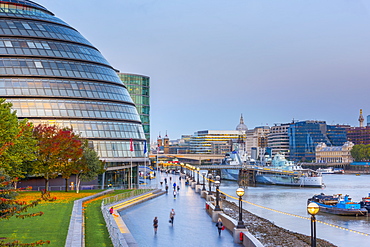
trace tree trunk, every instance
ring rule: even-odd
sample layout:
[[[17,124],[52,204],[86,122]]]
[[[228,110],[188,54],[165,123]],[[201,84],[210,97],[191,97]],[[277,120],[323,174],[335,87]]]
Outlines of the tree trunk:
[[[49,179],[45,178],[45,191],[48,191],[49,183]]]
[[[65,178],[65,192],[68,192],[68,178]]]
[[[13,183],[14,189],[17,189],[17,181],[14,181]]]
[[[79,174],[76,174],[76,186],[75,184],[76,188],[76,193],[79,193],[80,187],[81,178],[80,180],[79,175]]]

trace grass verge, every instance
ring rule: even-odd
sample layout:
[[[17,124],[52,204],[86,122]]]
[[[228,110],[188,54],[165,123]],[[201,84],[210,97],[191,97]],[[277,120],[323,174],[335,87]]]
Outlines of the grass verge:
[[[129,191],[130,190],[117,190],[112,193],[91,200],[84,203],[85,231],[85,243],[87,247],[92,246],[90,247],[99,246],[103,247],[108,246],[113,246],[111,242],[104,218],[101,212],[101,203],[103,198],[122,193]]]
[[[32,243],[39,240],[50,241],[50,247],[57,247],[64,246],[68,231],[69,223],[73,205],[73,201],[99,192],[100,191],[94,191],[84,192],[77,194],[73,191],[69,192],[51,192],[51,197],[56,197],[56,201],[48,202],[44,201],[34,208],[32,208],[27,212],[36,212],[43,211],[43,216],[21,219],[13,217],[8,220],[4,220],[0,221],[0,238],[5,238],[6,243],[17,239],[23,243]],[[18,198],[19,200],[28,202],[40,197],[40,192],[21,192]]]

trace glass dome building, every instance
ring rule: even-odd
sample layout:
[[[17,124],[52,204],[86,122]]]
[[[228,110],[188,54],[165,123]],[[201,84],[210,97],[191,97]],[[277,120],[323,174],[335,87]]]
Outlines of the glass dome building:
[[[75,29],[57,17],[44,7],[34,2],[26,0],[6,0],[0,2],[0,96],[13,104],[13,109],[17,111],[18,118],[22,119],[27,118],[36,125],[42,123],[53,124],[72,127],[76,133],[80,133],[82,137],[87,138],[99,155],[105,161],[109,171],[105,177],[106,183],[117,184],[127,184],[130,167],[135,167],[133,171],[133,178],[137,177],[137,165],[145,160],[143,152],[145,136],[140,118],[134,103],[125,86],[118,77],[117,72],[106,60],[98,50]],[[132,140],[134,151],[130,151],[130,144]]]

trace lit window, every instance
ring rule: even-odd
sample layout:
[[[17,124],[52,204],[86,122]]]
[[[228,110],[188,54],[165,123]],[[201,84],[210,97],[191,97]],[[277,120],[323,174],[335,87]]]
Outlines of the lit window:
[[[35,61],[34,63],[37,69],[38,68],[43,68],[43,66],[41,62],[39,61]]]
[[[12,41],[4,41],[5,47],[13,47],[12,43],[10,42]]]

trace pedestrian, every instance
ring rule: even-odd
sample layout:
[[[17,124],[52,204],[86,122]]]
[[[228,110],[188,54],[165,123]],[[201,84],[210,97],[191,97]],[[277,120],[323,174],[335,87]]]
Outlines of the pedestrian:
[[[180,189],[179,185],[177,185],[177,191],[181,190]]]
[[[114,209],[113,208],[112,206],[109,210],[109,213],[112,214],[113,214]]]
[[[179,181],[181,181],[181,174],[179,177]]]
[[[153,221],[154,233],[157,234],[158,222],[158,220],[156,216]]]
[[[173,185],[173,189],[176,190],[176,183],[174,181]]]
[[[174,209],[172,207],[172,210],[170,212],[170,218],[169,223],[171,223],[173,225],[175,213]]]
[[[173,192],[174,199],[176,199],[176,198],[177,193],[175,189]]]
[[[172,181],[172,177],[169,177],[170,183]]]
[[[166,188],[166,194],[168,194],[168,185],[166,184],[165,190]]]
[[[223,226],[224,228],[223,223],[221,219],[222,218],[219,218],[217,223],[216,224],[216,228],[217,226],[219,237],[221,233],[221,230],[223,230]]]

